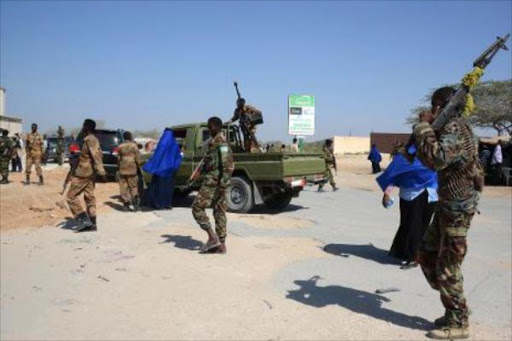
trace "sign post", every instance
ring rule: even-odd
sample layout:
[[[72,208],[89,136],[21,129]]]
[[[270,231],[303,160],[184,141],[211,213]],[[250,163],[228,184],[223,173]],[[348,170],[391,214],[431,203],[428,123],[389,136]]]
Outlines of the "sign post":
[[[304,136],[309,136],[314,135],[315,127],[315,97],[310,95],[288,95],[288,113],[289,135],[298,136],[298,139],[300,151],[303,151],[303,144]]]

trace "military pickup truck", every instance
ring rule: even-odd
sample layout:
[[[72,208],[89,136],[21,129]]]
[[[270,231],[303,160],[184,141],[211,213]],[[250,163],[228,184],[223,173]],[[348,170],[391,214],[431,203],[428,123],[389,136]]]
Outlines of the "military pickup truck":
[[[230,188],[227,195],[229,210],[233,212],[243,213],[251,211],[255,205],[263,204],[274,210],[282,210],[288,206],[293,198],[298,196],[300,192],[307,184],[324,182],[325,163],[322,154],[289,153],[246,153],[243,149],[242,135],[237,125],[226,125],[223,130],[232,148],[235,167]],[[184,155],[182,164],[176,175],[175,183],[177,195],[187,195],[200,187],[200,181],[193,182],[191,186],[187,186],[188,179],[205,154],[206,146],[210,136],[206,123],[173,126],[170,128],[173,132],[177,142],[182,148]],[[149,181],[149,175],[145,173],[145,182]]]

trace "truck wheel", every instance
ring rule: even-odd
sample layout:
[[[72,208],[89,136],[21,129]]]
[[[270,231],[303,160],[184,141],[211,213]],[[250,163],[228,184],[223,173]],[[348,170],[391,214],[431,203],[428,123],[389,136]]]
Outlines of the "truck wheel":
[[[231,185],[228,191],[227,196],[228,205],[229,211],[237,213],[246,213],[250,211],[254,206],[251,184],[244,178],[235,176],[231,180]]]
[[[264,200],[264,204],[265,204],[267,208],[274,210],[282,210],[287,207],[290,203],[292,199],[292,195],[288,193],[278,193],[280,194],[275,194],[265,199]]]

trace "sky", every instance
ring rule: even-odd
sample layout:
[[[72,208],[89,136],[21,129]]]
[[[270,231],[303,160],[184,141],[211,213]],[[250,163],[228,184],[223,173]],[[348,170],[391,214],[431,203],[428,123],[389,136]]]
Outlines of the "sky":
[[[88,117],[105,121],[108,127],[132,130],[159,129],[177,124],[204,121],[213,114],[227,120],[232,116],[236,98],[233,81],[238,80],[242,95],[248,103],[262,110],[265,122],[257,131],[261,140],[288,140],[287,98],[289,94],[307,94],[316,96],[316,130],[310,141],[336,135],[366,136],[371,132],[410,132],[404,120],[430,89],[446,84],[456,83],[471,69],[473,60],[499,36],[512,31],[512,1],[395,1],[188,1],[0,1],[0,85],[7,89],[7,114],[24,118],[24,131],[35,121],[42,131],[55,129],[60,124],[68,128],[77,127]],[[512,78],[511,51],[499,53],[484,75],[484,80],[503,80]]]

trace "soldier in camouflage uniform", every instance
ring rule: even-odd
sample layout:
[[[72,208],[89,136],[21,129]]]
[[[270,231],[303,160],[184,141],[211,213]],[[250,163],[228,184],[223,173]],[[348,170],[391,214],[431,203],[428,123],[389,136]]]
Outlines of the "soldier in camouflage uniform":
[[[127,131],[123,134],[125,141],[118,148],[119,181],[120,191],[125,210],[126,211],[130,211],[130,204],[133,205],[134,211],[138,211],[140,208],[140,202],[138,190],[138,175],[141,162],[139,149],[136,143],[132,139],[131,133]]]
[[[93,231],[97,231],[96,220],[96,203],[94,191],[95,187],[95,176],[98,175],[104,182],[106,178],[106,173],[103,166],[100,144],[94,133],[96,126],[95,120],[86,119],[83,124],[82,132],[85,137],[83,143],[77,167],[73,175],[67,197],[68,205],[72,213],[79,224],[74,230],[74,232],[80,232],[88,230]],[[79,197],[83,192],[87,213],[83,209]]]
[[[56,156],[59,166],[63,166],[64,153],[65,149],[64,132],[65,134],[64,129],[60,126],[59,125],[57,132],[57,141]]]
[[[338,189],[335,182],[333,174],[333,170],[336,166],[335,164],[336,160],[333,153],[332,148],[332,140],[328,139],[327,138],[322,149],[324,155],[325,167],[324,178],[329,182],[333,189],[333,191],[337,191]],[[323,187],[324,187],[325,183],[321,182],[319,185],[318,191],[324,191]]]
[[[208,236],[208,240],[201,250],[204,252],[226,253],[226,248],[225,243],[227,231],[227,221],[226,217],[227,205],[226,193],[230,184],[234,165],[231,150],[222,131],[222,121],[217,117],[213,117],[208,120],[208,127],[212,137],[208,144],[208,149],[204,158],[204,166],[202,171],[204,178],[202,185],[192,205],[192,212],[194,218],[201,228],[207,232]],[[216,232],[213,231],[205,209],[212,205]]]
[[[237,107],[234,112],[232,119],[225,123],[230,124],[236,122],[238,119],[240,122],[240,127],[244,136],[244,147],[246,152],[251,153],[258,152],[260,148],[259,144],[256,138],[256,126],[251,118],[254,115],[261,115],[261,111],[250,105],[246,105],[245,98],[239,98],[236,103]]]
[[[27,135],[26,147],[26,180],[25,185],[30,185],[30,178],[31,170],[33,163],[35,166],[36,172],[39,178],[39,185],[43,185],[44,182],[41,165],[41,161],[43,156],[43,138],[41,134],[37,132],[38,125],[34,123],[31,127],[31,133]]]
[[[441,300],[445,310],[445,315],[434,322],[439,329],[430,331],[426,336],[436,339],[460,339],[469,337],[468,320],[468,309],[463,291],[463,279],[461,268],[467,249],[467,234],[479,200],[479,194],[483,186],[483,173],[478,161],[478,148],[477,141],[467,120],[460,115],[451,119],[437,134],[430,125],[435,118],[435,114],[425,112],[420,123],[415,126],[414,132],[416,139],[418,158],[427,166],[438,171],[439,201],[432,224],[428,227],[418,254],[418,259],[427,280],[432,288],[440,292]],[[432,97],[432,108],[437,112],[447,104],[455,89],[448,87],[436,90]]]
[[[0,184],[9,184],[8,178],[9,172],[9,163],[11,159],[12,155],[13,147],[12,140],[8,136],[9,130],[2,130],[2,134],[0,138],[0,171],[2,178]]]

